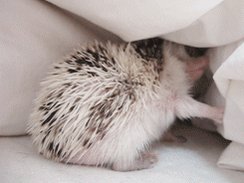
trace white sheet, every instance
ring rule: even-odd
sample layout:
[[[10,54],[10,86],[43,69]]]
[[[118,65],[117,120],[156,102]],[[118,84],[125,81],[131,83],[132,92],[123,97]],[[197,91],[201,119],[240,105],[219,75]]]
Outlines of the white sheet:
[[[119,36],[124,40],[129,41],[162,35],[166,38],[178,42],[191,45],[200,46],[217,46],[227,44],[239,40],[244,37],[244,0],[186,0],[182,1],[176,0],[155,0],[151,1],[143,0],[123,0],[122,2],[117,0],[96,1],[84,0],[71,0],[67,1],[63,0],[47,0],[62,8],[66,9],[108,30]]]
[[[201,17],[189,26],[183,29],[164,35],[164,37],[170,40],[178,42],[195,46],[203,47],[213,47],[230,44],[239,40],[244,37],[244,0],[225,0],[218,4],[215,8],[211,9]],[[206,0],[204,6],[213,1],[210,0]]]
[[[162,144],[157,147],[160,156],[158,164],[156,164],[154,168],[140,171],[121,173],[99,168],[67,165],[56,163],[46,159],[36,154],[31,145],[31,140],[27,137],[22,137],[16,138],[12,137],[6,138],[0,138],[0,183],[14,183],[18,182],[23,183],[41,183],[45,182],[50,183],[126,183],[159,183],[163,182],[170,183],[243,183],[244,177],[243,173],[221,169],[216,166],[216,161],[223,149],[227,146],[227,142],[218,136],[202,130],[189,128],[182,126],[176,134],[181,134],[188,138],[188,142],[184,144]]]
[[[223,153],[218,163],[219,166],[222,167],[240,170],[244,170],[244,155],[242,151],[244,150],[244,42],[240,41],[234,44],[226,46],[222,49],[218,48],[220,53],[221,52],[223,53],[219,55],[225,55],[224,53],[234,50],[232,54],[223,62],[215,73],[214,79],[219,90],[222,95],[225,99],[225,113],[223,126],[219,126],[219,131],[224,137],[233,141],[227,148]]]
[[[191,0],[184,1],[172,0],[156,0],[152,1],[142,0],[130,0],[116,1],[112,0],[102,1],[81,0],[77,1],[73,0],[69,1],[51,0],[47,0],[82,17],[118,35],[125,40],[128,41],[152,37],[176,31],[186,27],[210,10],[223,1],[224,0],[197,0],[199,1]]]

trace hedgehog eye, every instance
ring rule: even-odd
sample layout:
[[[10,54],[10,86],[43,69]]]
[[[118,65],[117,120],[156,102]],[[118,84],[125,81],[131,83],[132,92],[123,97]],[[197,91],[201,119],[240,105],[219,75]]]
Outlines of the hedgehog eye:
[[[199,48],[187,46],[184,46],[186,53],[191,57],[195,57],[193,58],[199,57],[204,55],[208,49],[209,48]]]

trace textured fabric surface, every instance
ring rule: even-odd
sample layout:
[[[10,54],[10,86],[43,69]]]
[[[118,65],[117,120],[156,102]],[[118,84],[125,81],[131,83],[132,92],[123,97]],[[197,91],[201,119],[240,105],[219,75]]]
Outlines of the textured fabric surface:
[[[189,140],[185,144],[169,143],[159,144],[156,148],[159,155],[159,161],[154,168],[140,171],[128,172],[117,172],[105,169],[99,168],[79,166],[61,164],[45,159],[37,154],[31,145],[30,137],[22,137],[16,138],[12,137],[0,138],[0,177],[1,183],[14,183],[18,182],[29,183],[41,183],[45,182],[52,183],[115,183],[119,182],[124,183],[156,183],[160,182],[175,183],[243,183],[244,177],[244,173],[222,169],[217,167],[216,162],[222,151],[228,144],[224,139],[217,135],[202,130],[181,126],[175,133],[179,135],[183,135]]]

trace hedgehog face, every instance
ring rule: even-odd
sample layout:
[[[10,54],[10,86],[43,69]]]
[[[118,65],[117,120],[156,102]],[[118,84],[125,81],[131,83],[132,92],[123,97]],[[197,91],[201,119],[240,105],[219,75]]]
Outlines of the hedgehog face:
[[[202,48],[192,47],[171,42],[170,44],[171,46],[172,54],[176,56],[179,59],[183,61],[194,61],[201,57],[205,56],[208,49],[206,48]]]

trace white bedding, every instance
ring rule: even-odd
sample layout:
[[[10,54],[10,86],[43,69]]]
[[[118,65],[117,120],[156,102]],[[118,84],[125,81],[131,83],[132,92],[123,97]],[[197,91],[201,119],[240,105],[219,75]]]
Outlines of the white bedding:
[[[218,165],[222,167],[233,169],[244,170],[244,120],[244,44],[243,40],[235,43],[221,48],[218,48],[215,53],[215,60],[220,62],[225,61],[221,64],[219,64],[218,70],[215,72],[214,79],[218,88],[220,92],[224,98],[225,102],[225,113],[223,127],[222,125],[218,127],[218,131],[226,138],[233,141],[227,148],[223,153],[219,160]],[[223,100],[222,96],[217,98],[220,100]],[[227,52],[232,52],[229,57]],[[223,58],[227,56],[226,60]]]
[[[243,69],[244,52],[242,43],[244,36],[244,0],[204,0],[196,1],[192,0],[181,2],[174,0],[148,1],[132,0],[125,0],[120,5],[115,1],[92,1],[82,0],[76,1],[48,0],[56,5],[70,11],[76,15],[67,13],[45,1],[30,0],[16,1],[1,0],[0,7],[0,92],[0,135],[18,135],[25,134],[25,127],[35,94],[38,89],[38,84],[45,75],[50,63],[57,61],[72,50],[72,48],[80,43],[95,39],[108,40],[118,40],[115,36],[83,20],[84,18],[117,35],[126,40],[132,40],[160,35],[165,38],[190,45],[201,46],[219,46],[211,50],[211,70],[216,72],[214,78],[224,98],[218,92],[217,88],[212,87],[209,91],[207,97],[209,103],[220,105],[226,104],[226,111],[223,125],[218,127],[218,131],[226,138],[233,141],[220,158],[218,165],[224,167],[240,170],[244,170],[240,162],[244,162],[244,156],[238,151],[243,148],[244,140],[243,136],[244,126],[244,120]]]
[[[184,144],[171,144],[173,143],[162,144],[157,147],[160,156],[158,164],[156,164],[154,168],[140,171],[122,173],[100,168],[86,167],[82,166],[66,165],[58,163],[45,159],[37,154],[33,149],[29,137],[10,137],[0,138],[0,183],[7,183],[64,183],[134,183],[158,183],[162,182],[171,183],[243,183],[244,177],[244,173],[217,168],[216,163],[219,156],[228,143],[228,142],[219,136],[202,130],[181,126],[176,133],[187,137],[188,142]]]
[[[120,36],[123,40],[130,41],[147,38],[150,37],[161,36],[170,40],[185,44],[200,46],[210,47],[225,45],[241,39],[244,37],[244,0],[187,0],[183,1],[175,0],[155,0],[151,1],[143,0],[123,0],[123,2],[111,0],[101,1],[79,0],[72,0],[68,1],[62,0],[46,0],[58,6],[84,18],[107,30],[112,32],[116,35]]]

